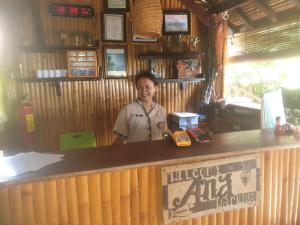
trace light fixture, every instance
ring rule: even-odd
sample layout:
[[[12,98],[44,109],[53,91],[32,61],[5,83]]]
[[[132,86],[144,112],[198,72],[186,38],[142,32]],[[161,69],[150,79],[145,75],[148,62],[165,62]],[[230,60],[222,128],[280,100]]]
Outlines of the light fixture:
[[[222,13],[222,17],[224,21],[227,21],[230,17],[230,16],[227,11],[225,11]]]
[[[136,0],[133,6],[132,26],[133,32],[132,32],[134,36],[142,38],[159,38],[161,37],[162,27],[163,16],[162,11],[161,1],[159,0]]]

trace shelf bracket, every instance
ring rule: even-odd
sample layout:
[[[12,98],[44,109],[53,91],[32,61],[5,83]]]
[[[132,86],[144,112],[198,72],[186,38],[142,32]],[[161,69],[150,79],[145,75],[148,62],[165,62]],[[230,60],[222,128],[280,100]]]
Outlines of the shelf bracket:
[[[56,90],[56,94],[57,96],[61,96],[61,90],[60,83],[57,79],[57,81],[55,81],[55,84],[54,82]]]

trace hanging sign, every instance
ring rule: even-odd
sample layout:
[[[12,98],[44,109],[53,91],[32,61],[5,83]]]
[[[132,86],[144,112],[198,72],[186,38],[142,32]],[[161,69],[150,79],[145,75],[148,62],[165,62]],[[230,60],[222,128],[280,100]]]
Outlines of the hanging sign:
[[[167,224],[198,217],[206,214],[235,209],[255,206],[260,197],[260,175],[261,161],[259,153],[243,156],[233,157],[203,162],[162,167],[163,204],[163,209],[164,223]]]
[[[75,17],[84,18],[93,18],[94,16],[94,8],[90,6],[83,5],[63,4],[56,3],[52,3],[48,5],[49,14],[53,16]]]

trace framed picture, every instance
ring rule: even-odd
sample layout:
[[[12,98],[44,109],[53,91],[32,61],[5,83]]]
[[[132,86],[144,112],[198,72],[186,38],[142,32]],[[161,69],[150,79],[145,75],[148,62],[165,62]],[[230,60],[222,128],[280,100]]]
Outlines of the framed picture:
[[[125,14],[109,13],[104,13],[102,18],[103,24],[102,23],[103,31],[102,33],[103,37],[103,41],[108,41],[125,42],[126,40],[126,27]]]
[[[127,47],[121,46],[104,46],[103,53],[104,51],[104,57],[105,77],[108,78],[123,78],[127,76],[127,67],[126,69],[127,60],[126,53],[127,55],[126,48]]]
[[[201,73],[201,69],[200,60],[196,58],[194,59],[182,60],[178,60],[176,64],[177,70],[178,71],[177,78],[198,78],[202,76]]]
[[[167,35],[178,34],[185,34],[189,35],[190,33],[190,12],[186,11],[164,11],[163,16],[163,34]]]
[[[98,72],[97,68],[98,68],[97,58],[97,54],[96,50],[69,50],[68,52],[67,50],[68,68],[68,76],[71,78],[77,78],[96,77],[98,76]]]
[[[105,9],[107,10],[118,11],[129,11],[129,0],[104,0],[105,5]]]

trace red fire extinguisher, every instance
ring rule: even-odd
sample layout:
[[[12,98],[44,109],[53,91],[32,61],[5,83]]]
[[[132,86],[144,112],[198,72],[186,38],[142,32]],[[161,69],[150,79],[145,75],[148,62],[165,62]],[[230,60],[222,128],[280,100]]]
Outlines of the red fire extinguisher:
[[[28,148],[32,148],[34,146],[35,138],[35,121],[34,117],[33,108],[28,94],[27,94],[21,98],[23,99],[17,109],[17,118],[19,126],[21,139],[23,144]]]

